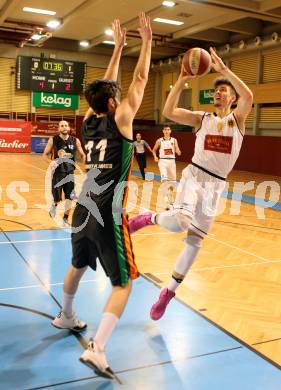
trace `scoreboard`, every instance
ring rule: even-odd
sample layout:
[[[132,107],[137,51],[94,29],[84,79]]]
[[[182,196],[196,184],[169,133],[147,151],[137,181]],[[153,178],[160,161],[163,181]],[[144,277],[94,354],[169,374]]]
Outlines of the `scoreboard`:
[[[18,56],[16,66],[16,89],[23,90],[31,90],[35,92],[42,92],[80,94],[84,91],[86,80],[86,63],[82,62],[77,62],[65,60],[48,59],[41,57]]]

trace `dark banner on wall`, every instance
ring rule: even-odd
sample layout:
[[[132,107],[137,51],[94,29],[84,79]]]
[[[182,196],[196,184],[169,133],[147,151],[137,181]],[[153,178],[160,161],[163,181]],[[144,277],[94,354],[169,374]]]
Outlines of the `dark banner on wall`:
[[[0,152],[12,152],[29,153],[31,150],[31,133],[32,127],[31,122],[17,121],[8,120],[6,121],[0,121]]]
[[[32,135],[45,136],[53,136],[59,133],[58,130],[58,123],[60,122],[32,122]],[[71,130],[70,133],[75,136],[75,129],[74,131],[73,126],[70,122],[70,126]]]
[[[51,136],[58,134],[58,122],[32,122],[32,135]]]

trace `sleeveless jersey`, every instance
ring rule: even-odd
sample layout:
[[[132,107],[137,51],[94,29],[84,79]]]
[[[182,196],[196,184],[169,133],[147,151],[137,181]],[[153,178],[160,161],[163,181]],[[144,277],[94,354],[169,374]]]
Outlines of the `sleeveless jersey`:
[[[165,140],[163,137],[159,139],[161,140],[160,141],[159,158],[162,159],[175,159],[175,139],[172,137],[169,138],[171,139]]]
[[[64,161],[65,158],[75,161],[75,153],[77,149],[76,142],[76,138],[72,136],[69,136],[66,140],[62,139],[59,135],[57,135],[53,137],[53,146],[52,155],[53,159],[58,159],[59,164],[55,171],[57,173],[72,173],[75,169],[75,165]]]
[[[223,118],[218,117],[215,113],[204,113],[200,129],[196,133],[195,151],[192,160],[192,162],[222,177],[226,178],[229,173],[232,169],[239,155],[243,139],[243,136],[238,126],[233,111]]]
[[[133,154],[133,140],[129,140],[122,136],[118,129],[114,117],[111,113],[101,117],[98,117],[94,115],[85,120],[82,126],[82,136],[86,151],[86,160],[87,178],[84,184],[82,192],[93,199],[99,207],[108,206],[112,205],[113,199],[115,195],[114,205],[118,208],[125,208],[125,203],[127,190],[122,187],[121,182],[125,183],[129,178]],[[120,184],[116,189],[119,182]]]

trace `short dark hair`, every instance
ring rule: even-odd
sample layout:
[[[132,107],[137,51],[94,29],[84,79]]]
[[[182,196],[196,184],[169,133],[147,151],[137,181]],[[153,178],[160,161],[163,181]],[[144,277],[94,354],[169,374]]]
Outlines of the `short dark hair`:
[[[97,114],[104,113],[108,112],[108,100],[111,98],[115,99],[117,94],[120,89],[119,85],[116,81],[110,80],[99,79],[94,81],[88,85],[85,91],[85,97],[89,105]]]
[[[231,89],[233,93],[236,97],[235,103],[236,102],[238,101],[239,95],[236,90],[232,84],[228,79],[224,78],[218,78],[214,80],[214,84],[215,90],[218,86],[223,85],[228,85]]]

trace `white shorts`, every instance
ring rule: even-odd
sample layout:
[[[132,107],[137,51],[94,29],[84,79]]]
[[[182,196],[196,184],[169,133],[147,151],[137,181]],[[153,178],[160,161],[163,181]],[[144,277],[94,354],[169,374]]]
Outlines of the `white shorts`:
[[[213,222],[217,212],[220,198],[225,186],[226,182],[206,173],[193,165],[188,165],[183,171],[179,185],[177,189],[177,193],[174,205],[174,210],[181,210],[181,212],[192,217],[190,229],[202,237],[206,236]]]
[[[175,159],[162,159],[160,158],[158,162],[158,164],[160,172],[161,177],[161,181],[176,181],[176,166]]]

